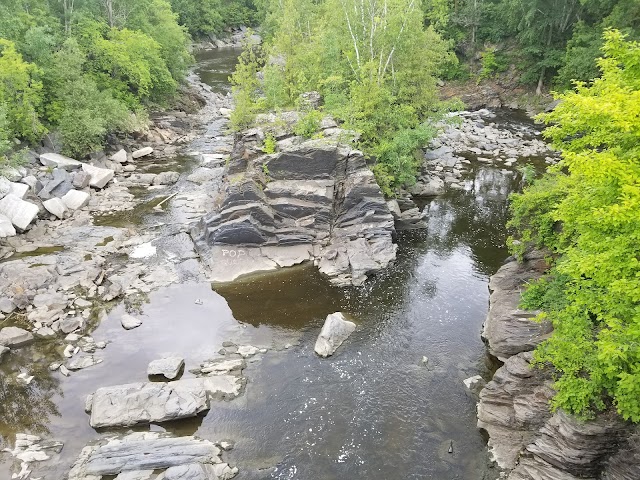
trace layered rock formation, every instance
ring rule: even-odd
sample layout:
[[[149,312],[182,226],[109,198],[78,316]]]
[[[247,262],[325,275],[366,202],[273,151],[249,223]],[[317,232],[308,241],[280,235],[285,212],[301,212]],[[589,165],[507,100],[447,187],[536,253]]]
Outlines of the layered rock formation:
[[[491,353],[505,363],[496,372],[493,378],[481,392],[478,407],[478,426],[489,434],[489,447],[493,460],[508,473],[508,480],[575,480],[580,479],[627,480],[640,478],[640,443],[637,434],[633,435],[630,425],[611,412],[606,412],[589,421],[581,421],[561,411],[551,413],[549,403],[553,396],[552,374],[548,369],[532,368],[533,349],[550,335],[552,327],[548,324],[531,321],[536,312],[528,312],[518,309],[520,295],[525,283],[542,275],[545,269],[543,256],[536,252],[526,257],[522,265],[514,261],[505,264],[490,280],[490,309],[483,330],[483,336]]]
[[[326,119],[322,138],[308,139],[292,136],[286,128],[277,133],[277,153],[264,155],[261,151],[265,134],[261,128],[250,129],[238,138],[230,160],[225,169],[226,180],[216,209],[204,217],[192,233],[202,258],[209,268],[211,281],[231,281],[243,274],[275,269],[311,260],[337,285],[360,285],[371,274],[385,267],[395,259],[396,249],[393,239],[395,233],[393,216],[361,152],[350,148],[353,133],[335,128],[335,124]]]

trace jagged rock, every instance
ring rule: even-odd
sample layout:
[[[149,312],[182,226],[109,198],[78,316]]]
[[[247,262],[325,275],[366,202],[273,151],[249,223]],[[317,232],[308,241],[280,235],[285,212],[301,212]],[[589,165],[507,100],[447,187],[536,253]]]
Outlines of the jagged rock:
[[[61,199],[67,207],[69,209],[73,211],[77,210],[84,207],[89,203],[90,197],[88,193],[82,191],[74,190],[69,190]]]
[[[114,171],[110,169],[101,168],[90,165],[85,163],[82,166],[83,171],[89,174],[91,178],[90,181],[90,186],[99,189],[104,188],[107,184],[114,176]]]
[[[73,188],[72,177],[69,173],[62,168],[55,168],[52,173],[52,177],[43,187],[38,193],[39,197],[44,200],[54,197],[61,197]]]
[[[465,387],[470,391],[475,394],[479,394],[482,389],[486,386],[486,382],[480,375],[476,375],[463,380]]]
[[[156,432],[136,432],[121,436],[110,436],[84,448],[71,469],[68,480],[98,480],[104,476],[112,476],[128,472],[138,472],[146,470],[165,470],[161,475],[166,479],[183,480],[192,479],[226,480],[237,473],[237,468],[231,468],[220,459],[221,451],[214,443],[191,436],[174,437],[169,434]],[[210,471],[213,476],[205,477],[189,476],[198,469],[191,470],[191,465],[201,465],[201,471]],[[221,475],[230,475],[230,471],[235,472],[230,477]],[[208,470],[215,466],[215,470]]]
[[[0,238],[4,238],[17,235],[16,231],[11,221],[6,215],[0,214]]]
[[[132,153],[132,158],[135,159],[145,156],[149,155],[154,152],[152,147],[144,147],[144,148],[137,150]]]
[[[119,426],[131,426],[142,423],[161,422],[196,416],[198,414],[210,408],[210,397],[234,398],[240,394],[242,387],[242,380],[236,376],[221,375],[209,377],[185,379],[166,383],[161,382],[137,383],[101,388],[94,393],[91,404],[91,426],[95,428]]]
[[[249,345],[243,345],[238,347],[237,352],[238,354],[244,358],[247,358],[257,354],[259,352],[259,348]]]
[[[29,332],[21,328],[12,326],[10,327],[5,327],[0,330],[0,346],[4,346],[14,348],[24,346],[30,344],[34,339],[33,335]]]
[[[78,329],[82,327],[85,321],[80,317],[65,317],[59,324],[59,328],[63,333],[68,334],[73,332]]]
[[[215,362],[207,362],[202,364],[199,370],[201,374],[212,374],[216,375],[225,374],[233,372],[239,372],[246,367],[246,362],[242,359],[232,359],[230,360],[223,360]]]
[[[615,454],[608,459],[600,480],[636,480],[640,478],[640,430],[636,426],[636,431],[628,438],[626,444],[623,444],[616,454]]]
[[[630,424],[624,422],[615,414],[598,415],[594,420],[581,421],[558,410],[544,425],[533,442],[527,446],[527,455],[532,455],[532,460],[529,464],[538,465],[541,470],[544,465],[550,465],[561,471],[580,478],[597,477],[605,460],[618,450],[619,446],[631,432]],[[543,478],[554,478],[550,476],[543,476]]]
[[[10,193],[0,200],[0,214],[1,214],[10,219],[11,223],[17,228],[21,230],[26,230],[33,220],[38,216],[39,210],[37,206],[18,197]]]
[[[72,184],[75,189],[83,189],[89,186],[91,181],[91,175],[85,171],[79,171],[74,174]]]
[[[184,365],[184,359],[180,357],[165,357],[165,358],[154,360],[148,364],[147,375],[160,375],[170,380],[175,379]]]
[[[547,321],[539,323],[532,320],[538,312],[519,310],[520,296],[526,284],[533,279],[540,277],[548,267],[541,253],[532,253],[526,257],[523,264],[513,261],[504,265],[490,278],[489,288],[491,292],[489,311],[483,329],[482,337],[487,341],[490,353],[502,361],[515,354],[531,350],[551,335],[552,325]]]
[[[0,345],[0,364],[5,354],[6,354],[10,352],[10,348],[2,345]]]
[[[341,312],[337,312],[327,316],[327,317],[315,344],[314,351],[322,357],[327,357],[334,354],[337,349],[353,332],[356,328],[356,324],[347,320]]]
[[[242,274],[267,270],[315,259],[321,271],[330,277],[333,283],[340,285],[361,284],[370,275],[384,268],[395,259],[396,247],[393,243],[395,233],[393,217],[372,173],[367,166],[363,154],[340,143],[340,131],[334,132],[336,136],[313,140],[286,139],[279,142],[279,153],[259,156],[256,152],[265,134],[259,127],[243,132],[225,169],[227,181],[219,208],[203,218],[192,234],[202,258],[208,266],[212,281],[230,281]],[[224,258],[225,248],[231,254],[242,253],[236,257]],[[269,179],[263,187],[265,174]]]
[[[552,383],[550,374],[542,370],[531,368],[532,352],[524,352],[507,359],[504,365],[497,370],[493,378],[480,393],[480,400],[478,404],[478,426],[489,434],[489,448],[493,459],[501,468],[512,469],[516,466],[519,454],[533,439],[537,431],[551,415],[549,407],[549,402],[555,393],[551,387]]]
[[[40,155],[40,161],[44,166],[48,166],[55,167],[63,169],[68,170],[76,169],[81,167],[82,163],[78,161],[62,155],[55,153],[45,153]]]
[[[58,198],[52,198],[43,202],[43,204],[46,210],[60,219],[63,219],[68,213],[68,208],[62,200]]]

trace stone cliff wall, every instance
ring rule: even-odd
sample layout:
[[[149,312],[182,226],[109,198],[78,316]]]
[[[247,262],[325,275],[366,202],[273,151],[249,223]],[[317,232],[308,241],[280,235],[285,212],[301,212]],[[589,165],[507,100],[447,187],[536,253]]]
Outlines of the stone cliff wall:
[[[320,138],[308,139],[293,136],[286,128],[276,133],[277,151],[271,155],[261,152],[265,136],[263,128],[253,128],[239,136],[229,162],[225,169],[225,182],[216,208],[202,219],[192,233],[202,258],[209,267],[211,281],[230,281],[244,274],[284,267],[310,260],[337,285],[360,285],[371,274],[385,267],[395,259],[396,245],[392,242],[395,235],[394,220],[388,206],[362,153],[348,146],[354,134],[339,129],[328,119]]]
[[[541,253],[531,253],[522,264],[513,261],[506,264],[490,279],[490,309],[482,331],[490,353],[505,363],[496,371],[493,378],[481,392],[478,407],[478,426],[489,434],[489,448],[493,459],[508,475],[507,480],[572,480],[576,479],[627,480],[640,478],[640,438],[630,425],[612,412],[606,412],[589,421],[581,421],[561,411],[551,413],[549,403],[554,393],[552,386],[552,373],[549,369],[531,368],[532,350],[551,334],[552,328],[549,324],[532,322],[535,312],[519,310],[520,295],[525,283],[542,275],[546,266]]]

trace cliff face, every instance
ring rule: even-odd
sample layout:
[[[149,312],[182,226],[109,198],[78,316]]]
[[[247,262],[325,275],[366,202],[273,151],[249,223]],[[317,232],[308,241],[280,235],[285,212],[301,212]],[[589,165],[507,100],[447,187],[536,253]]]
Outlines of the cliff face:
[[[513,261],[506,264],[490,279],[490,308],[483,330],[483,336],[491,353],[505,363],[496,371],[493,378],[481,392],[478,407],[478,426],[489,434],[489,448],[495,462],[508,473],[507,480],[571,480],[575,479],[628,480],[640,478],[640,438],[631,426],[612,412],[606,412],[589,421],[581,421],[561,411],[552,414],[548,405],[554,393],[552,386],[552,373],[547,369],[531,368],[532,350],[552,333],[550,324],[532,322],[535,313],[518,309],[520,295],[525,283],[542,275],[544,268],[543,256],[537,252],[528,256],[522,264]]]
[[[309,139],[293,136],[285,128],[275,136],[278,140],[276,153],[265,155],[261,150],[266,135],[261,128],[250,129],[238,137],[229,162],[225,168],[225,182],[216,209],[201,219],[193,234],[201,256],[209,268],[211,281],[230,281],[244,274],[289,266],[310,260],[334,283],[340,285],[360,285],[371,274],[386,267],[396,255],[394,219],[362,153],[349,147],[352,134],[337,128],[327,120],[321,138]]]

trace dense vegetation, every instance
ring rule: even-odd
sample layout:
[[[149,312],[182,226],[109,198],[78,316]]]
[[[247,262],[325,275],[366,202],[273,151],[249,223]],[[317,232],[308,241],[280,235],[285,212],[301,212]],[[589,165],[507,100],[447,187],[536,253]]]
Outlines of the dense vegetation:
[[[636,0],[424,0],[425,20],[453,44],[456,52],[468,66],[478,57],[480,65],[473,71],[487,76],[506,70],[511,63],[516,66],[521,82],[537,84],[539,90],[553,82],[556,88],[570,89],[572,80],[588,81],[598,74],[596,63],[602,43],[602,33],[607,28],[616,28],[636,40],[640,39],[640,3]],[[470,71],[459,68],[453,68],[448,71],[450,77],[465,77]]]
[[[176,14],[168,0],[3,0],[0,4],[0,164],[16,160],[17,155],[11,153],[14,139],[35,143],[51,132],[59,133],[65,154],[82,155],[101,148],[107,135],[112,132],[128,132],[139,128],[147,122],[147,108],[165,104],[173,98],[192,60],[188,48],[191,41],[189,35],[218,34],[226,27],[256,21],[258,17],[258,6],[248,0],[219,1],[173,0]]]
[[[562,153],[562,161],[558,166],[513,199],[513,226],[517,228],[519,241],[513,244],[514,251],[520,254],[531,244],[546,248],[553,254],[552,269],[548,275],[528,289],[524,297],[524,307],[543,309],[542,317],[550,319],[555,329],[552,337],[536,350],[537,362],[552,365],[557,372],[555,406],[587,417],[613,404],[624,418],[640,422],[640,44],[626,39],[619,31],[609,30],[604,33],[603,58],[597,62],[602,75],[591,83],[578,83],[574,90],[558,95],[561,102],[554,111],[540,117],[551,125],[544,134]]]
[[[344,0],[287,0],[283,2],[274,1],[267,15],[265,30],[268,41],[263,47],[249,47],[241,58],[241,62],[233,78],[236,107],[232,119],[234,126],[239,129],[250,123],[253,114],[261,110],[294,107],[301,93],[316,90],[323,96],[323,109],[361,134],[361,147],[377,159],[374,171],[383,190],[390,195],[395,187],[415,182],[416,169],[420,162],[415,150],[426,143],[435,132],[431,121],[444,106],[437,99],[436,80],[445,65],[457,62],[445,41],[431,28],[425,28],[419,0],[366,1]],[[301,122],[308,122],[318,116],[317,112],[308,112]],[[262,71],[262,80],[258,80],[257,71]]]

